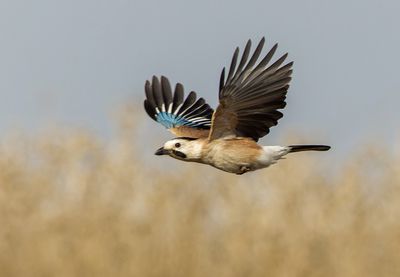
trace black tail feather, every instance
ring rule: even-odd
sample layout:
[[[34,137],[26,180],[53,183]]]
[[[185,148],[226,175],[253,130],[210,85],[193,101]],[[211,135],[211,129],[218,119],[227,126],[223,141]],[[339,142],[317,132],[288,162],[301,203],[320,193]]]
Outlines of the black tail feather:
[[[330,149],[332,147],[325,145],[292,145],[288,147],[290,148],[290,149],[289,153],[305,151],[326,151]]]

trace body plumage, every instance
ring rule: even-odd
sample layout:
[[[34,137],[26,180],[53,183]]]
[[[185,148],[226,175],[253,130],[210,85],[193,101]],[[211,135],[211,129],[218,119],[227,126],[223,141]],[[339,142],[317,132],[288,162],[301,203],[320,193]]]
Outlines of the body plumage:
[[[233,138],[224,138],[215,140],[210,142],[207,138],[191,139],[193,138],[177,138],[169,141],[161,148],[157,150],[156,155],[162,155],[167,154],[174,158],[189,162],[195,162],[210,165],[221,170],[231,173],[241,174],[270,166],[287,154],[293,152],[314,150],[317,151],[324,151],[329,149],[329,146],[313,145],[289,146],[261,146],[251,139],[239,137]]]

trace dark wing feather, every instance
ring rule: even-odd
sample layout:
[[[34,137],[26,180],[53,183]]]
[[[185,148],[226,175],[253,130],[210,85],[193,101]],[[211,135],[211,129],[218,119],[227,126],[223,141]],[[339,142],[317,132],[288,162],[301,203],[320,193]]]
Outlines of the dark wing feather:
[[[257,65],[256,63],[260,56],[265,42],[263,37],[250,58],[251,41],[249,40],[246,45],[238,66],[239,49],[237,47],[234,53],[228,75],[225,82],[225,67],[223,70],[220,78],[219,105],[213,116],[212,126],[209,138],[212,140],[223,137],[234,136],[250,137],[257,141],[260,138],[268,134],[271,127],[277,125],[278,120],[284,115],[277,109],[283,109],[286,104],[285,99],[291,78],[293,61],[282,66],[287,56],[287,53],[270,65],[269,64],[277,48],[277,43],[271,49],[261,60]]]
[[[211,125],[211,119],[213,111],[203,98],[197,99],[196,93],[191,91],[185,100],[183,86],[178,83],[173,94],[168,78],[162,76],[160,80],[154,76],[152,82],[146,81],[145,86],[145,90],[146,98],[144,102],[144,106],[145,110],[150,117],[161,124],[172,132],[181,136],[207,136]]]
[[[179,82],[175,87],[175,91],[174,95],[173,102],[172,110],[176,110],[178,107],[178,106],[182,104],[184,99],[184,91],[183,87]]]

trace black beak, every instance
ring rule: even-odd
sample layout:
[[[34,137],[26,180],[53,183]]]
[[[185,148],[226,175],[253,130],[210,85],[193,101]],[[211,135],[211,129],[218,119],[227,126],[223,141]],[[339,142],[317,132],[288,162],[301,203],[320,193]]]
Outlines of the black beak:
[[[158,149],[155,153],[155,155],[167,155],[169,152],[162,147]]]

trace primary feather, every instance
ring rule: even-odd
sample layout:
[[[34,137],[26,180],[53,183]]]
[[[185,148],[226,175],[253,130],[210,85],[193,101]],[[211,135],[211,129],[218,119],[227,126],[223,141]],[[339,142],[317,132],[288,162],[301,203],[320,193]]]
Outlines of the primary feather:
[[[175,129],[183,130],[190,135],[197,134],[196,130],[190,130],[190,128],[197,129],[207,130],[207,135],[211,125],[211,119],[213,111],[203,98],[197,99],[197,94],[192,90],[186,98],[184,98],[184,90],[181,84],[177,84],[173,93],[169,82],[167,78],[162,75],[161,80],[154,76],[152,82],[146,81],[145,88],[146,98],[144,102],[144,108],[150,117],[172,131]]]
[[[225,81],[225,69],[223,69],[220,79],[219,104],[213,116],[212,127],[210,133],[210,140],[225,137],[235,136],[240,137],[249,137],[256,141],[262,137],[269,133],[269,128],[276,125],[278,120],[284,115],[278,110],[284,108],[286,104],[285,99],[291,78],[293,61],[281,66],[287,57],[286,53],[272,64],[268,66],[277,48],[276,43],[271,49],[256,66],[256,63],[260,56],[265,42],[264,37],[259,43],[254,52],[250,58],[251,41],[249,40],[246,45],[239,63],[237,66],[239,55],[239,48],[236,48],[231,63],[227,78]]]

